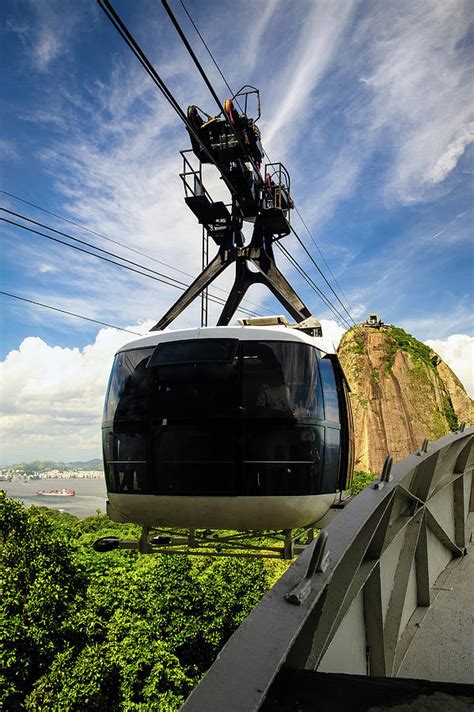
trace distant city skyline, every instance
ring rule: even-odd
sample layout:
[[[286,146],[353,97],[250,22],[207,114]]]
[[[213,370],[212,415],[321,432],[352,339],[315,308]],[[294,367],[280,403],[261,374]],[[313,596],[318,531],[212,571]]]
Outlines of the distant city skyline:
[[[291,174],[293,197],[313,237],[294,213],[293,226],[338,291],[314,243],[322,250],[357,322],[373,311],[432,346],[474,395],[473,266],[473,171],[472,37],[468,34],[472,4],[464,0],[375,3],[365,0],[259,0],[184,0],[234,90],[247,83],[260,87],[262,99],[261,129],[264,146],[273,161],[283,161]],[[201,229],[182,199],[180,149],[191,147],[186,130],[94,2],[7,0],[2,5],[2,137],[0,141],[2,206],[187,282],[200,270]],[[100,453],[100,424],[103,399],[114,351],[134,336],[0,295],[2,308],[0,349],[2,388],[0,461],[89,459]],[[2,291],[144,334],[176,299],[180,292],[2,222]],[[212,115],[217,109],[159,2],[114,0],[115,6],[183,107],[194,103]],[[294,269],[281,258],[278,263],[325,329],[324,347],[335,348],[344,329]],[[177,1],[172,6],[222,100],[230,94]],[[258,286],[248,296],[262,311],[279,314],[283,312],[272,296]],[[322,289],[329,291],[292,235],[284,242]],[[179,318],[173,329],[199,324],[198,303]],[[215,198],[223,194],[222,182],[208,169],[205,183]],[[88,233],[26,204],[13,195],[91,229]],[[102,234],[169,265],[164,266],[104,241]],[[228,290],[231,269],[216,285]],[[217,306],[210,304],[210,323],[216,323]]]

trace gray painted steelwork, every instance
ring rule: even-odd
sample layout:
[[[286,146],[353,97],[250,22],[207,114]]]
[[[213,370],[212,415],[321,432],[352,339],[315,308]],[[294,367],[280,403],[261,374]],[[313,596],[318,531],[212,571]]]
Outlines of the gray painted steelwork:
[[[464,429],[430,444],[424,443],[419,452],[384,470],[384,477],[366,489],[323,530],[325,534],[308,547],[232,636],[209,671],[182,707],[183,712],[249,712],[260,708],[279,670],[287,668],[379,676],[397,676],[411,642],[447,574],[467,552],[466,522],[474,507],[474,428]]]

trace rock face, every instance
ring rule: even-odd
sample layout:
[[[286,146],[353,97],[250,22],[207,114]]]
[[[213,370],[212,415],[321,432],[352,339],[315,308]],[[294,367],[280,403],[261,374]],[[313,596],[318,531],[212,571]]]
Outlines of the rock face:
[[[359,325],[346,332],[341,341],[338,354],[352,392],[351,397],[354,418],[356,453],[355,469],[380,473],[387,454],[392,453],[395,462],[418,450],[425,437],[432,441],[456,429],[461,421],[474,425],[474,402],[470,399],[458,378],[436,353],[400,328],[389,325],[374,328],[364,325]]]

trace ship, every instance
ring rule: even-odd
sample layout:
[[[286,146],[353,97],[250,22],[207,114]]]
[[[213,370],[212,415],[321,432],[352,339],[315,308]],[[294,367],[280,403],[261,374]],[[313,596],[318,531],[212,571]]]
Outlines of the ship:
[[[56,497],[66,497],[75,496],[75,490],[68,490],[64,488],[61,490],[56,489],[48,491],[42,490],[37,491],[36,496]]]

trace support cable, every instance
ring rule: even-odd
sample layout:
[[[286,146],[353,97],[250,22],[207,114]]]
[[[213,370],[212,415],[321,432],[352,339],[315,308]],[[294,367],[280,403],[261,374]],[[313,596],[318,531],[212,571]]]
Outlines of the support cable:
[[[189,285],[173,278],[163,275],[165,279],[139,270],[135,268],[115,261],[107,257],[95,253],[78,246],[69,243],[17,222],[4,218],[0,218],[0,221],[2,221],[42,237],[92,256],[114,265],[172,287],[185,291]],[[221,307],[226,301],[213,295],[208,298]],[[256,316],[261,316],[253,311],[240,308],[240,312],[247,313]],[[95,246],[75,238],[70,238],[72,239],[97,249]],[[174,280],[172,282],[165,280]],[[141,265],[136,266],[141,267]]]
[[[74,226],[89,233],[97,236],[101,238],[148,259],[194,279],[194,276],[182,270],[128,245],[76,222],[54,212],[48,210],[17,195],[11,193],[3,189],[0,189],[0,193],[26,204],[49,215]]]
[[[235,96],[234,95],[234,91],[230,86],[225,76],[221,70],[219,65],[215,59],[211,51],[188,10],[183,0],[179,0],[186,14],[210,57],[221,77],[230,93],[231,97]],[[234,98],[237,104],[242,113],[245,113],[237,99],[238,98]]]
[[[311,287],[323,302],[332,312],[341,325],[347,328],[351,328],[351,324],[347,320],[330,301],[321,289],[316,284],[314,281],[285,247],[279,243],[277,243],[278,248],[290,263],[299,273]]]
[[[331,290],[334,295],[339,303],[342,307],[349,318],[353,323],[354,326],[356,323],[352,316],[339,297],[313,257],[296,231],[293,226],[290,226],[291,231],[294,235],[301,246],[317,270]]]
[[[182,274],[194,280],[195,276],[185,271],[173,266],[150,255],[134,248],[126,244],[111,238],[110,237],[71,220],[54,212],[48,210],[21,197],[11,193],[1,188],[0,192],[12,198],[54,217],[71,225],[119,246],[152,261],[162,265]],[[261,305],[252,302],[248,300],[243,300],[249,305],[260,309]],[[228,295],[226,290],[214,284],[214,289]],[[44,225],[49,231],[54,229]],[[19,216],[26,220],[30,219],[24,216]],[[1,207],[0,210],[6,210]],[[68,236],[65,233],[59,233]],[[146,266],[142,268],[148,269]],[[41,223],[36,224],[41,225]]]
[[[295,210],[307,232],[311,240],[321,256],[335,283],[344,298],[345,298],[349,311],[349,315],[353,321],[353,318],[350,312],[354,311],[347,296],[339,283],[326,259],[321,249],[320,248],[297,206],[295,206]]]
[[[0,294],[6,296],[36,305],[77,318],[115,329],[138,336],[146,336],[146,334],[142,334],[134,331],[113,325],[75,313],[30,299],[4,291],[0,291]]]
[[[124,23],[111,5],[109,0],[97,0],[99,6],[128,46],[132,51],[151,78],[181,119],[190,133],[200,145],[208,158],[216,167],[220,173],[230,192],[238,202],[239,196],[238,190],[233,184],[224,170],[219,165],[203,142],[174,97],[164,82],[158,74],[156,70]]]
[[[23,215],[7,209],[3,207],[0,207],[0,211],[7,213],[21,219],[54,233],[60,235],[80,244],[90,247],[102,253],[115,258],[139,268],[150,272],[159,276],[177,283],[186,287],[188,286],[186,283],[180,280],[128,259],[83,240],[72,236],[69,234],[51,227],[47,225],[34,220]],[[24,227],[17,223],[12,223],[22,227]]]
[[[219,166],[205,146],[171,93],[123,22],[113,8],[108,0],[98,0],[98,4],[138,59],[142,65],[183,121],[189,130],[199,143],[223,177],[227,186],[233,195],[237,192],[233,185],[228,179],[225,172]],[[240,144],[241,140],[234,127],[227,116],[214,89],[169,6],[167,0],[162,0],[163,5],[174,25],[217,104],[223,116],[235,134]],[[295,230],[290,228],[334,294],[341,305],[348,314],[350,319],[355,323],[344,305],[299,237]],[[259,173],[258,169],[254,166],[255,170]]]
[[[171,20],[179,36],[186,48],[216,103],[224,119],[233,132],[240,146],[245,153],[247,150],[244,145],[242,140],[235,127],[230,120],[214,88],[191,46],[184,32],[179,24],[168,3],[167,0],[161,0],[162,4]],[[265,190],[267,190],[260,172],[252,156],[247,155],[247,159],[251,164],[253,168],[261,180]]]

